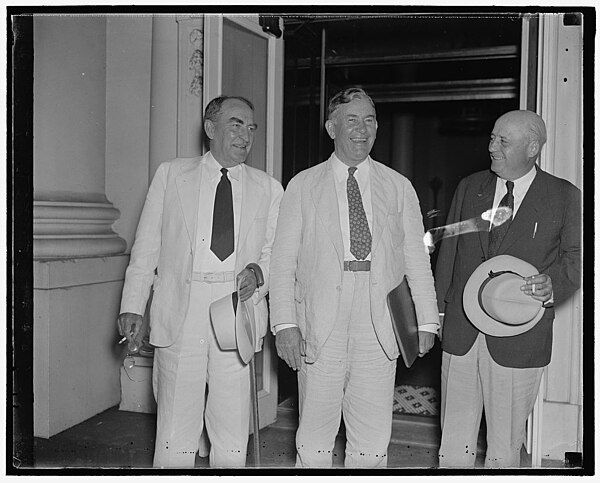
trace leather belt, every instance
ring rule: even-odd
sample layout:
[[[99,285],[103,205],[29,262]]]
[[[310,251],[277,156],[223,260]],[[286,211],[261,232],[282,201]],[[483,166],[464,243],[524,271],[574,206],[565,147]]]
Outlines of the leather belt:
[[[344,271],[370,271],[371,264],[371,260],[355,260],[351,261],[344,261]]]
[[[212,283],[229,282],[235,279],[234,275],[234,271],[227,271],[223,272],[192,272],[192,280],[197,281],[208,283]]]

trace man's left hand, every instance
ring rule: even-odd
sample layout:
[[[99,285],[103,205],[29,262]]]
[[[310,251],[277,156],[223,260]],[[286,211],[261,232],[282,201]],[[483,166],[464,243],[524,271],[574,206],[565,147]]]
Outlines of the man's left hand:
[[[433,346],[435,341],[436,334],[430,332],[422,331],[418,331],[419,343],[419,357],[422,357],[428,353]]]
[[[550,276],[546,274],[539,274],[529,277],[525,277],[526,283],[525,285],[521,286],[521,290],[535,299],[543,303],[549,300],[552,296],[553,289],[552,288],[552,282]]]
[[[257,288],[257,282],[256,277],[253,272],[249,268],[245,268],[238,274],[236,279],[238,291],[238,295],[241,301],[243,302],[249,299]]]

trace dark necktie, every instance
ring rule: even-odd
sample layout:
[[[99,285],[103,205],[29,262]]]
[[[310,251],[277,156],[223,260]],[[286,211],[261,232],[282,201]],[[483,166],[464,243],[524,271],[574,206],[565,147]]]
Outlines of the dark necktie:
[[[501,200],[498,207],[508,207],[511,211],[511,215],[508,220],[501,224],[492,228],[489,235],[488,248],[488,258],[491,258],[495,256],[501,243],[509,228],[512,221],[512,213],[514,210],[514,198],[513,194],[514,182],[510,181],[506,181],[507,192]]]
[[[357,167],[350,167],[348,170],[349,174],[347,182],[347,194],[349,209],[350,243],[350,252],[359,260],[365,259],[371,250],[372,239],[363,205],[359,187],[354,175]]]
[[[233,206],[231,184],[227,175],[227,169],[221,168],[222,176],[216,190],[213,214],[213,221],[211,241],[211,251],[222,261],[229,257],[233,253],[234,247],[234,221]]]

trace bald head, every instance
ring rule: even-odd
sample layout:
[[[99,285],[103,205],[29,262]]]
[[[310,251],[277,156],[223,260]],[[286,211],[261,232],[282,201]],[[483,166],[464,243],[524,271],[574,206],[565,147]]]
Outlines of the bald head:
[[[523,176],[533,168],[543,145],[546,141],[546,129],[544,121],[536,114],[530,111],[522,110],[516,110],[505,113],[497,119],[490,137],[490,141],[488,149],[492,163],[491,168],[498,176],[504,179],[513,181]]]
[[[526,110],[514,110],[506,113],[499,118],[498,121],[503,120],[520,126],[523,131],[528,137],[530,141],[538,141],[540,146],[540,150],[547,140],[546,127],[542,118],[534,112]]]

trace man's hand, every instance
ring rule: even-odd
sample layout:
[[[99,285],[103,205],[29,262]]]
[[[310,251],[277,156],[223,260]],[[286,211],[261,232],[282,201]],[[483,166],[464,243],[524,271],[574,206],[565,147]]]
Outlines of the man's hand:
[[[553,289],[552,288],[552,282],[550,276],[546,274],[539,274],[529,277],[525,277],[526,283],[525,285],[521,286],[521,290],[535,299],[543,303],[549,300],[552,296]]]
[[[253,272],[249,269],[245,268],[238,274],[236,280],[239,299],[243,302],[249,299],[257,288],[257,281],[256,277]]]
[[[133,343],[138,344],[138,337],[140,333],[142,325],[142,316],[138,314],[130,313],[122,313],[118,318],[118,330],[120,335],[127,338],[128,343],[135,342]]]
[[[434,344],[436,335],[435,333],[423,331],[418,331],[419,343],[419,357],[422,357],[427,354]]]
[[[303,343],[299,328],[295,327],[291,327],[276,332],[275,341],[278,356],[286,362],[290,368],[296,371],[300,368],[301,360],[301,356],[305,355],[302,345]]]

